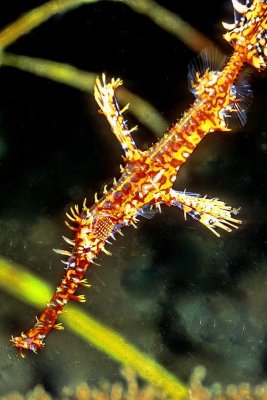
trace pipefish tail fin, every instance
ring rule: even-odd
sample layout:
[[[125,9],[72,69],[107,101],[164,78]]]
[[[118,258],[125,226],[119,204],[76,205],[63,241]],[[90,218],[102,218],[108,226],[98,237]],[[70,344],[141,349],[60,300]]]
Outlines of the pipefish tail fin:
[[[257,69],[260,70],[266,69],[267,65],[267,0],[246,0],[245,4],[240,3],[238,0],[232,0],[233,6],[235,11],[235,15],[234,23],[231,24],[223,22],[223,26],[227,31],[224,35],[224,39],[233,47],[235,51],[241,52],[245,57],[245,61]]]

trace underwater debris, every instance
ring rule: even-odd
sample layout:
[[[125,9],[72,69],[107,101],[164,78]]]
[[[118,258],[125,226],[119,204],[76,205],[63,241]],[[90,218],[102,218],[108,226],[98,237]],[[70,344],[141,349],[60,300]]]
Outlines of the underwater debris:
[[[14,392],[0,398],[0,400],[163,400],[167,398],[162,395],[160,391],[151,385],[140,385],[134,372],[129,369],[125,369],[121,372],[127,384],[120,382],[116,382],[112,384],[108,382],[104,382],[98,387],[91,387],[85,382],[79,384],[73,389],[68,387],[64,387],[61,394],[59,396],[55,397],[45,391],[45,390],[41,385],[37,385],[33,390],[24,395],[17,392]]]
[[[248,383],[244,382],[237,384],[232,384],[224,386],[219,383],[215,383],[208,387],[203,385],[203,381],[206,375],[206,369],[202,366],[197,366],[194,370],[191,376],[190,381],[190,396],[191,400],[267,400],[267,382],[253,386]]]
[[[33,390],[24,395],[17,392],[10,393],[5,396],[0,397],[0,400],[168,400],[158,389],[153,386],[148,384],[142,385],[138,382],[136,374],[131,369],[125,369],[121,372],[127,384],[118,381],[114,383],[105,382],[97,387],[91,387],[85,382],[79,384],[73,389],[69,387],[64,387],[61,393],[58,397],[54,397],[46,391],[41,385],[37,385]],[[206,369],[202,366],[197,366],[192,373],[190,380],[190,400],[267,400],[267,382],[259,385],[253,386],[248,383],[242,383],[238,385],[228,385],[225,387],[218,383],[214,383],[209,387],[203,385],[203,381],[206,375]]]

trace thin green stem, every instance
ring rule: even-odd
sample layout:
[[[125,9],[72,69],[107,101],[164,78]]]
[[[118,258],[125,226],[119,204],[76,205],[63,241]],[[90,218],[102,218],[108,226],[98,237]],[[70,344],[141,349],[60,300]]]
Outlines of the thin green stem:
[[[80,6],[84,4],[91,4],[100,0],[52,0],[44,4],[27,12],[5,28],[0,32],[0,47],[2,50],[16,41],[17,39],[26,34],[56,14],[65,12]]]
[[[148,382],[160,388],[167,397],[176,400],[184,400],[189,398],[188,390],[185,385],[154,360],[144,353],[140,352],[136,347],[128,342],[123,336],[107,327],[102,324],[88,314],[82,311],[77,306],[67,305],[68,314],[65,316],[61,315],[61,320],[67,328],[81,338],[123,365],[132,368],[137,374]],[[31,273],[20,266],[0,257],[0,287],[13,296],[36,308],[41,308],[51,296],[52,290],[49,285],[39,279]]]
[[[163,367],[146,354],[141,352],[133,345],[128,342],[124,337],[101,324],[84,312],[73,306],[68,306],[68,317],[62,318],[64,325],[70,329],[80,337],[89,342],[94,346],[108,355],[119,363],[132,369],[142,378],[151,384],[156,386],[162,390],[166,397],[178,400],[187,399],[189,398],[188,392],[185,386]]]
[[[179,38],[181,40],[190,48],[198,52],[204,48],[211,47],[215,44],[206,37],[178,16],[152,0],[118,0],[126,4],[136,12],[144,14],[163,29]],[[50,0],[50,1],[42,5],[27,12],[5,28],[0,33],[0,47],[2,50],[16,41],[20,37],[26,34],[56,14],[66,12],[81,5],[93,3],[100,0]]]
[[[199,52],[203,49],[213,47],[215,46],[213,42],[200,32],[194,28],[188,23],[174,13],[163,7],[156,2],[152,0],[116,0],[128,5],[130,7],[136,12],[147,16],[156,24],[164,30],[170,33],[175,36],[184,43],[190,48],[194,51]]]
[[[77,88],[81,90],[92,92],[95,75],[91,73],[79,70],[72,66],[51,61],[23,56],[17,56],[9,54],[1,54],[1,60],[3,65],[15,67]],[[154,22],[164,29],[175,35],[192,49],[198,51],[204,47],[208,47],[214,45],[207,38],[184,21],[178,16],[158,4],[152,0],[120,0],[135,11],[146,15]],[[31,10],[3,29],[0,33],[0,49],[2,50],[13,43],[20,37],[29,32],[51,17],[59,13],[62,13],[85,4],[93,3],[100,0],[51,0],[41,6]],[[119,100],[124,104],[130,101],[131,105],[131,111],[142,124],[147,127],[160,138],[167,128],[167,123],[155,109],[148,102],[137,96],[122,88],[118,95]]]
[[[65,84],[86,92],[92,93],[96,75],[95,73],[88,72],[81,70],[69,65],[47,60],[11,54],[7,53],[2,53],[2,65],[16,68]],[[124,87],[122,87],[117,94],[118,99],[122,106],[130,102],[130,107],[129,111],[145,126],[154,133],[157,137],[161,137],[166,130],[168,125],[166,121],[152,105],[140,97],[132,93]]]

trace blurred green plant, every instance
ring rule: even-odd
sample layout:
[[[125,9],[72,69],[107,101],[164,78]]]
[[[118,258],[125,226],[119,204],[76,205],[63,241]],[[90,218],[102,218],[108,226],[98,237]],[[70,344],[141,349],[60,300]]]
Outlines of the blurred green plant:
[[[30,57],[6,53],[2,53],[2,65],[10,67],[14,67],[52,80],[61,83],[68,85],[75,88],[92,94],[95,81],[97,74],[91,72],[83,71],[70,65],[52,61]],[[129,101],[131,106],[129,110],[138,120],[159,138],[168,126],[167,122],[151,104],[142,98],[132,93],[122,86],[116,95],[119,101],[122,105],[126,105]]]
[[[204,48],[214,46],[213,42],[211,41],[189,24],[181,19],[180,17],[161,6],[153,0],[114,0],[114,2],[120,2],[126,4],[136,12],[144,14],[163,29],[173,34],[182,41],[190,48],[198,52]],[[44,4],[27,12],[0,32],[0,47],[2,50],[9,46],[22,36],[28,33],[33,29],[37,27],[48,19],[57,14],[69,11],[82,5],[97,2],[101,0],[52,0]]]
[[[4,49],[9,46],[22,36],[26,34],[56,14],[66,12],[82,5],[96,2],[101,0],[51,0],[43,5],[32,10],[26,13],[0,32],[0,36],[1,62],[3,66],[14,67],[76,88],[87,92],[92,93],[96,74],[90,72],[82,71],[74,67],[69,65],[47,60],[5,53]],[[135,12],[144,14],[163,29],[171,33],[180,39],[190,48],[198,52],[204,48],[210,47],[214,47],[214,44],[202,34],[184,21],[178,16],[151,0],[118,0],[130,6]],[[166,129],[168,125],[165,119],[161,115],[153,106],[143,99],[124,88],[121,88],[118,94],[118,98],[123,106],[129,102],[131,103],[130,111],[143,125],[147,127],[159,138]]]
[[[61,315],[61,319],[63,323],[68,329],[81,338],[123,365],[132,369],[142,378],[161,389],[167,397],[178,400],[187,399],[189,395],[186,386],[154,360],[147,355],[141,352],[121,335],[106,327],[91,316],[73,305],[67,305],[68,316]],[[5,291],[22,301],[36,308],[41,308],[53,294],[52,288],[46,283],[19,265],[11,262],[4,258],[0,258],[0,287]]]

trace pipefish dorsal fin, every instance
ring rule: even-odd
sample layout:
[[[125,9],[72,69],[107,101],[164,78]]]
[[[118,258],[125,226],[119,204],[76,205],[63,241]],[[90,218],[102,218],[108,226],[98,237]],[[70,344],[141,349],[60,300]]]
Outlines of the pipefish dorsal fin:
[[[195,97],[198,97],[197,94],[196,88],[199,84],[202,77],[208,72],[213,71],[217,73],[222,69],[225,64],[227,60],[227,56],[222,53],[217,47],[211,47],[213,48],[208,48],[201,51],[199,55],[189,64],[188,71],[188,82],[189,90],[193,93]]]
[[[229,79],[232,79],[232,83],[228,87],[229,93],[222,103],[222,90],[225,80],[223,76],[223,72],[228,57],[224,55],[216,48],[212,48],[201,52],[199,56],[190,64],[189,71],[189,77],[190,89],[196,99],[202,101],[212,109],[217,109],[217,114],[227,130],[239,128],[245,125],[247,118],[246,112],[252,101],[253,97],[251,87],[248,81],[249,76],[248,72],[241,73],[237,79],[232,78],[232,73],[229,69]]]

